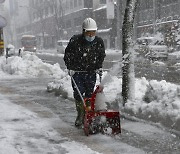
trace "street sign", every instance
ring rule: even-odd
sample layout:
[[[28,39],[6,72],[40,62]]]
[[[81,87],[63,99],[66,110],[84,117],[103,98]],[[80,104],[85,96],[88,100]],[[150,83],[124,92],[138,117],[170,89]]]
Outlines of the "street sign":
[[[7,24],[7,22],[5,18],[0,15],[0,28],[2,28],[6,26]]]

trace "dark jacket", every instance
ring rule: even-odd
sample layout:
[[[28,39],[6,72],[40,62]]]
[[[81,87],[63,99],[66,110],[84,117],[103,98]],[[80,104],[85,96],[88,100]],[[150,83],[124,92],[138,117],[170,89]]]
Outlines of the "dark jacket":
[[[78,71],[93,71],[97,69],[102,68],[103,60],[104,62],[105,53],[105,49],[103,41],[100,37],[96,36],[94,40],[92,42],[88,42],[85,38],[83,34],[78,34],[80,35],[75,35],[71,38],[69,43],[65,50],[64,60],[67,67],[67,69]]]

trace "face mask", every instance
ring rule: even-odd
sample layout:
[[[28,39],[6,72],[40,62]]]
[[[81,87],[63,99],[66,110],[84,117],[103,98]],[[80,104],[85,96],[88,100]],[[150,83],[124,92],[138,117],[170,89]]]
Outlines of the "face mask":
[[[90,42],[92,42],[95,38],[95,36],[89,37],[91,36],[85,36],[85,39]]]

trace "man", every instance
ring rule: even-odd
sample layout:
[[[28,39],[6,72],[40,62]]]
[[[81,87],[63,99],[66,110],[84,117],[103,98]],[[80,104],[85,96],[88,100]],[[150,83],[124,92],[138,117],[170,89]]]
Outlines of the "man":
[[[96,36],[97,26],[95,21],[91,18],[87,18],[83,21],[82,28],[82,34],[75,35],[71,38],[69,43],[65,50],[64,60],[66,65],[69,72],[69,75],[72,76],[82,96],[86,98],[90,98],[93,92],[96,81],[96,73],[98,69],[102,76],[102,65],[104,60],[105,54],[105,49],[103,40],[100,37]],[[77,113],[77,117],[75,122],[75,126],[81,128],[82,124],[83,124],[84,114],[83,102],[73,82],[72,83],[74,99],[75,99]]]

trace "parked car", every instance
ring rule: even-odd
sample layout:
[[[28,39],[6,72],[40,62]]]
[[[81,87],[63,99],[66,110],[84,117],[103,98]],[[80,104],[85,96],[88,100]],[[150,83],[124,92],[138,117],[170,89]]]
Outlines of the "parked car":
[[[57,43],[57,52],[60,53],[64,54],[65,50],[65,49],[67,46],[69,41],[67,40],[58,40]]]
[[[134,49],[135,47],[135,51],[139,54],[138,55],[152,60],[159,60],[159,59],[163,60],[167,60],[168,58],[168,48],[163,42],[158,40],[154,37],[141,37],[137,39],[136,43]]]

